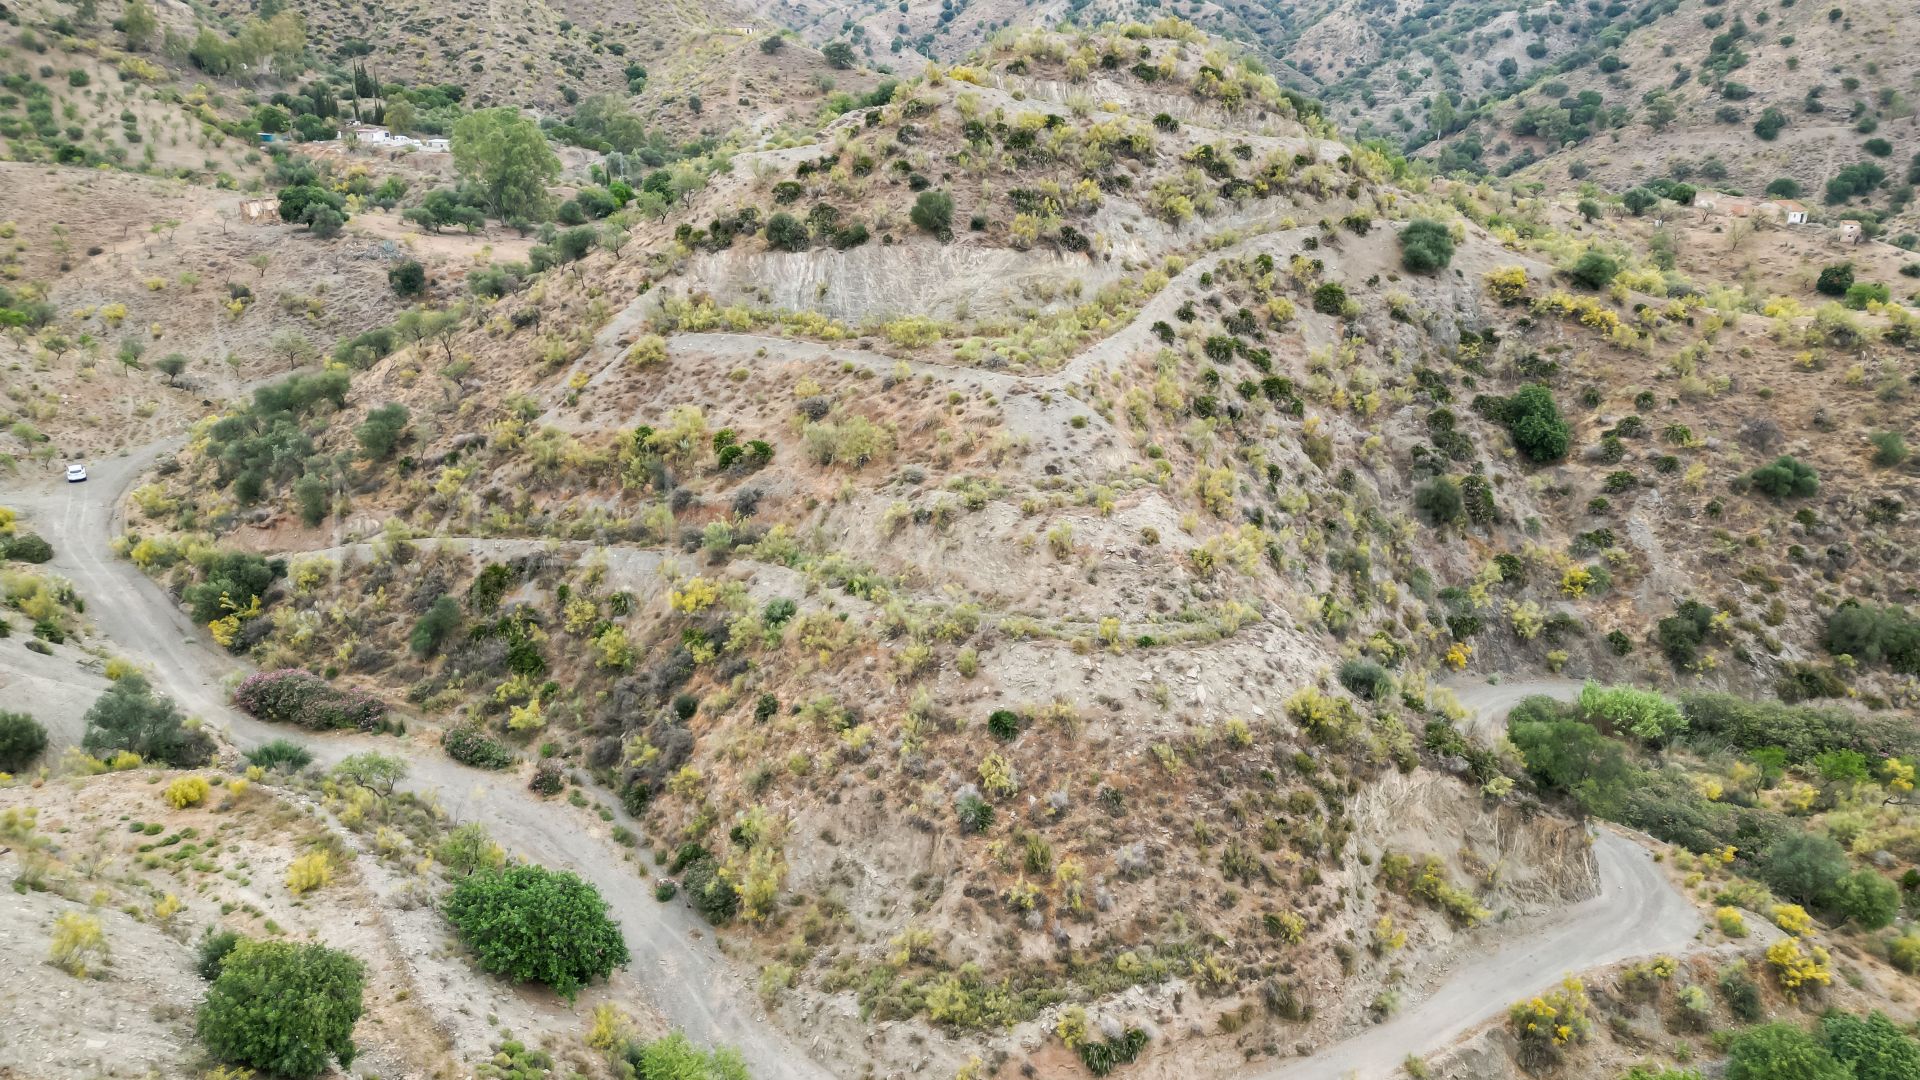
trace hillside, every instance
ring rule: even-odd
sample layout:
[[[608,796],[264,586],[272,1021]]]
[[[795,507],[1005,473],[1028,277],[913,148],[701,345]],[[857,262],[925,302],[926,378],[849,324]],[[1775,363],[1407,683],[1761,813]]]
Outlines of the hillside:
[[[1911,161],[1919,151],[1910,102],[1911,62],[1894,9],[1872,5],[1829,9],[1789,7],[1756,10],[1690,3],[1630,35],[1596,64],[1542,81],[1512,101],[1476,118],[1441,148],[1442,157],[1465,150],[1483,167],[1542,182],[1549,191],[1568,191],[1586,182],[1616,192],[1660,178],[1756,196],[1766,193],[1803,199],[1830,217],[1856,217],[1890,237],[1911,232]]]
[[[159,48],[150,87],[197,79],[235,171],[147,167],[55,130],[0,167],[11,251],[3,366],[11,488],[0,521],[0,672],[53,737],[44,751],[0,718],[0,807],[34,807],[60,827],[8,858],[59,860],[0,948],[40,954],[88,871],[132,861],[96,919],[141,950],[126,979],[37,972],[110,1016],[157,996],[151,1068],[198,1071],[248,1058],[178,1020],[228,992],[179,977],[198,925],[321,940],[367,965],[366,1071],[510,1070],[531,1046],[584,1076],[738,1075],[708,1061],[670,1073],[656,1035],[737,1044],[753,1076],[1140,1076],[1656,1076],[1788,1038],[1837,1063],[1871,1037],[1910,1057],[1920,864],[1912,794],[1920,668],[1909,256],[1894,246],[1717,215],[1669,185],[1631,197],[1452,173],[1342,130],[1344,100],[1406,59],[1338,28],[1379,11],[1204,9],[1287,38],[1297,72],[1348,88],[1315,101],[1257,52],[1172,17],[1087,30],[1001,27],[987,6],[949,18],[963,62],[842,68],[830,12],[793,9],[804,43],[703,11],[580,8],[481,11],[407,82],[387,71],[430,13],[299,8],[306,42],[284,72],[214,75]],[[593,917],[503,959],[513,920],[466,924],[461,891],[493,887],[516,861],[579,873]],[[201,777],[208,791],[158,820],[160,853],[103,813]],[[485,107],[532,89],[577,49],[578,100],[538,117]],[[138,870],[202,874],[181,925],[164,923]],[[218,860],[180,814],[276,823]],[[453,132],[452,154],[331,131],[357,112],[403,133]],[[622,92],[616,43],[652,32],[678,44]],[[323,850],[340,877],[307,900],[282,862]],[[585,942],[614,934],[576,980],[537,958]],[[739,104],[674,118],[672,95],[694,85]],[[289,140],[240,145],[284,110]],[[234,49],[267,32],[227,12]],[[122,737],[117,710],[162,718]],[[54,482],[84,456],[93,480]]]

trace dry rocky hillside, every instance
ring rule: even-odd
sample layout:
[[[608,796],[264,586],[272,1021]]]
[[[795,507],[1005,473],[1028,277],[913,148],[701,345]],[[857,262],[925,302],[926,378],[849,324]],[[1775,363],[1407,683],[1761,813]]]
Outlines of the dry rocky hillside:
[[[0,919],[11,985],[0,1072],[525,1076],[1559,1076],[1675,1080],[1793,1053],[1860,1080],[1913,1075],[1920,829],[1911,801],[1920,740],[1920,566],[1912,551],[1913,260],[1895,245],[1693,207],[1679,188],[1545,188],[1436,168],[1352,135],[1343,96],[1410,64],[1377,36],[1379,10],[1207,8],[1195,13],[1287,45],[1287,69],[1175,18],[1064,31],[1025,24],[1122,12],[994,10],[982,0],[939,22],[932,65],[827,49],[848,32],[826,8],[765,9],[810,45],[713,8],[480,10],[445,33],[426,10],[298,6],[213,12],[35,8],[4,51],[18,136],[0,177],[5,234],[0,629],[0,847],[22,902]],[[85,123],[68,63],[127,71],[113,91],[194,124],[220,161],[143,165]],[[352,998],[306,1028],[229,1011],[291,963],[312,964],[300,992]],[[400,134],[452,133],[453,153],[331,133],[358,113]],[[1551,58],[1588,41],[1541,13]],[[51,482],[75,459],[94,466],[87,487]],[[534,909],[566,926],[519,937]]]

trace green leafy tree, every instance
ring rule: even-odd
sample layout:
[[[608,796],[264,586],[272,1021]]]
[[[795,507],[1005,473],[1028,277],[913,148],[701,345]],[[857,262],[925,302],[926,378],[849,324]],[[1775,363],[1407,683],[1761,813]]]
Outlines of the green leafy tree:
[[[1674,100],[1663,91],[1657,90],[1649,94],[1645,100],[1647,110],[1646,114],[1649,125],[1656,131],[1664,131],[1677,116],[1678,108]]]
[[[370,410],[363,422],[354,428],[354,435],[364,454],[371,459],[380,460],[392,455],[410,423],[410,411],[400,403],[390,403]]]
[[[317,472],[308,472],[297,478],[292,487],[292,494],[303,523],[309,527],[318,526],[328,515],[331,509],[334,486],[325,476]]]
[[[478,874],[463,878],[446,900],[443,910],[486,970],[515,980],[542,982],[570,1000],[584,984],[628,963],[629,955],[618,926],[607,917],[607,906],[595,889],[570,872],[555,872],[530,864]]]
[[[1415,218],[1400,232],[1399,239],[1404,267],[1411,272],[1428,273],[1448,267],[1454,252],[1454,243],[1448,228],[1440,222],[1423,218]]]
[[[363,788],[383,797],[391,795],[397,786],[408,775],[409,769],[406,759],[373,751],[365,751],[344,758],[330,770],[332,776]]]
[[[255,109],[253,116],[253,122],[257,132],[277,134],[285,133],[290,129],[293,121],[292,113],[280,106],[271,104],[263,104]]]
[[[560,163],[537,124],[515,107],[498,107],[474,111],[456,121],[451,132],[452,155],[456,171],[479,190],[496,217],[532,221],[545,220],[552,204],[546,186],[559,175]]]
[[[327,205],[315,205],[308,208],[303,219],[313,235],[322,239],[330,239],[340,234],[347,220],[346,212]]]
[[[312,226],[313,212],[316,208],[328,208],[340,214],[344,223],[344,200],[339,194],[314,184],[296,184],[283,189],[279,192],[278,211],[282,221],[294,224],[306,223]]]
[[[1824,266],[1816,279],[1816,290],[1825,295],[1843,297],[1854,283],[1856,273],[1851,262]]]
[[[1833,839],[1820,834],[1795,832],[1776,840],[1761,856],[1761,876],[1780,893],[1802,904],[1812,904],[1827,894],[1850,870],[1845,850]]]
[[[355,1054],[352,1032],[362,1012],[364,969],[355,958],[320,945],[275,941],[242,941],[218,962],[218,973],[199,1012],[198,1034],[215,1057],[282,1077],[307,1078],[326,1072],[332,1059],[348,1068]]]
[[[823,47],[821,51],[823,57],[831,67],[838,69],[851,69],[857,61],[856,55],[851,45],[843,41],[834,41]]]
[[[1829,1051],[1799,1027],[1786,1023],[1773,1023],[1752,1028],[1736,1037],[1730,1045],[1725,1080],[1853,1080],[1853,1071],[1833,1057]]]
[[[1901,903],[1899,888],[1893,881],[1870,869],[1861,869],[1850,874],[1835,884],[1826,899],[1835,910],[1865,930],[1878,930],[1890,925],[1899,912]],[[1920,1071],[1910,1075],[1920,1078]]]
[[[457,632],[462,621],[462,616],[459,605],[452,597],[443,595],[434,602],[415,625],[409,636],[409,647],[414,656],[423,660],[436,656],[447,639]]]
[[[1622,197],[1622,202],[1626,209],[1635,216],[1639,216],[1659,202],[1659,196],[1649,189],[1642,187],[1638,187],[1628,190]]]
[[[129,0],[124,10],[121,27],[130,50],[139,51],[146,49],[158,28],[158,22],[153,10],[146,0]]]
[[[170,699],[154,694],[143,676],[131,674],[122,677],[92,705],[87,713],[82,748],[98,758],[127,750],[140,756],[143,760],[181,767],[193,767],[206,763],[215,749],[210,735],[196,727],[188,727],[185,718]]]
[[[1828,651],[1836,655],[1846,655],[1863,664],[1887,663],[1894,671],[1906,674],[1920,674],[1920,621],[1898,605],[1879,606],[1848,601],[1835,608],[1828,617],[1824,643]]]
[[[1523,753],[1529,772],[1541,786],[1573,795],[1592,814],[1609,817],[1617,816],[1633,789],[1637,771],[1627,759],[1625,747],[1588,724],[1565,716],[1557,702],[1544,698],[1532,698],[1515,707],[1508,717],[1509,737]]]
[[[177,379],[184,371],[188,364],[188,358],[183,354],[175,352],[163,357],[155,362],[154,366],[167,380],[170,385],[177,385]]]
[[[47,744],[47,735],[44,727],[29,715],[21,712],[0,711],[0,772],[17,773],[31,764],[44,750]]]
[[[398,297],[409,298],[420,295],[426,288],[427,278],[424,266],[416,260],[407,259],[392,267],[388,273],[388,280],[391,288]]]
[[[205,559],[201,564],[203,579],[187,586],[182,595],[191,610],[194,621],[204,624],[221,617],[233,610],[249,608],[255,598],[263,595],[277,576],[284,571],[281,565],[251,552],[219,551]]]

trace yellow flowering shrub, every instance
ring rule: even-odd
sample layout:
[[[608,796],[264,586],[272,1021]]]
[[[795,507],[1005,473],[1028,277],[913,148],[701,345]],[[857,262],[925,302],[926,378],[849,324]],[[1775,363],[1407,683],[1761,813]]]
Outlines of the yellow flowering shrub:
[[[315,851],[306,855],[296,858],[289,867],[286,883],[289,890],[295,894],[300,895],[326,886],[331,882],[333,874],[331,858],[326,851]]]
[[[1810,915],[1800,905],[1788,903],[1772,905],[1771,914],[1774,925],[1784,932],[1795,937],[1805,937],[1813,926]]]
[[[702,611],[711,606],[718,599],[718,588],[715,583],[704,577],[696,577],[689,580],[681,586],[670,591],[669,596],[670,607],[677,612],[692,614]]]
[[[1589,999],[1581,980],[1569,977],[1557,989],[1514,1005],[1509,1012],[1509,1027],[1523,1045],[1532,1049],[1554,1051],[1569,1044],[1585,1041],[1591,1033],[1592,1024],[1589,1012]]]
[[[1739,910],[1731,906],[1722,906],[1715,910],[1715,920],[1718,927],[1725,936],[1731,938],[1744,938],[1747,933],[1744,917]]]
[[[1828,952],[1820,946],[1812,946],[1803,953],[1799,938],[1785,937],[1767,947],[1765,956],[1783,993],[1792,998],[1803,987],[1828,985],[1831,981]]]
[[[1518,266],[1508,266],[1494,269],[1485,274],[1483,280],[1489,290],[1499,302],[1505,305],[1512,305],[1523,299],[1529,284],[1528,278],[1525,268]]]
[[[210,790],[208,782],[203,778],[196,776],[178,778],[166,787],[162,795],[168,805],[177,810],[199,805],[204,802]]]
[[[107,953],[106,940],[98,917],[77,912],[66,912],[55,920],[49,955],[52,964],[76,978],[85,978],[91,966],[105,960]]]

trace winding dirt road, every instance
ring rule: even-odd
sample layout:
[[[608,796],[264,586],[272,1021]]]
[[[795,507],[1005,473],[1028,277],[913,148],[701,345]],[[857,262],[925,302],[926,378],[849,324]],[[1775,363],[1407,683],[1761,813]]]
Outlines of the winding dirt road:
[[[649,881],[637,877],[611,846],[588,829],[579,811],[541,801],[513,779],[461,766],[434,748],[392,738],[300,735],[322,765],[368,748],[406,756],[411,768],[406,788],[435,799],[458,821],[480,821],[502,845],[547,866],[571,869],[598,887],[624,931],[636,975],[663,1016],[697,1042],[731,1046],[740,1051],[756,1080],[827,1080],[831,1075],[768,1020],[750,983],[706,940],[711,932],[685,906],[655,902]],[[38,486],[5,498],[56,550],[49,568],[70,578],[87,601],[88,614],[115,650],[147,666],[155,684],[191,714],[226,728],[233,743],[244,750],[289,733],[230,708],[226,682],[247,669],[209,640],[152,580],[108,551],[108,540],[122,528],[113,509],[146,466],[175,443],[149,445],[122,458],[95,463],[88,484]]]
[[[436,799],[458,820],[482,822],[503,845],[547,865],[569,868],[597,886],[624,928],[639,981],[664,1017],[697,1041],[737,1047],[758,1080],[824,1080],[832,1074],[768,1020],[749,982],[711,943],[702,924],[684,907],[654,902],[650,887],[572,809],[537,800],[513,780],[463,767],[430,748],[400,740],[332,735],[305,739],[323,764],[367,748],[403,753],[411,765],[408,788]],[[1701,923],[1697,910],[1666,881],[1644,848],[1609,830],[1593,836],[1600,892],[1562,913],[1513,928],[1514,939],[1456,969],[1423,1002],[1392,1021],[1331,1046],[1310,1057],[1247,1075],[1254,1080],[1323,1080],[1388,1076],[1409,1053],[1432,1053],[1501,1012],[1511,1001],[1551,985],[1567,974],[1641,955],[1685,949]],[[106,543],[123,527],[114,510],[145,467],[176,444],[166,441],[93,466],[93,481],[84,485],[40,483],[6,498],[56,549],[50,568],[70,578],[88,602],[88,614],[116,650],[147,665],[157,686],[193,714],[225,727],[236,745],[246,749],[286,733],[229,708],[227,687],[246,667],[213,645],[158,586],[129,563],[112,557]],[[1514,702],[1534,692],[1570,698],[1579,686],[1568,680],[1454,686],[1480,731],[1488,731]],[[45,681],[49,671],[16,672]]]

